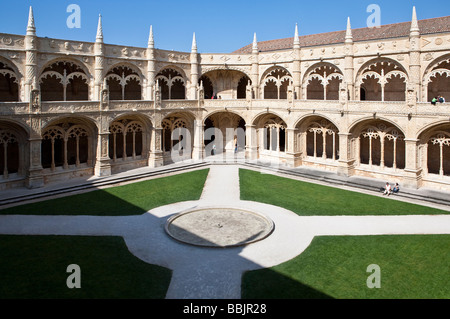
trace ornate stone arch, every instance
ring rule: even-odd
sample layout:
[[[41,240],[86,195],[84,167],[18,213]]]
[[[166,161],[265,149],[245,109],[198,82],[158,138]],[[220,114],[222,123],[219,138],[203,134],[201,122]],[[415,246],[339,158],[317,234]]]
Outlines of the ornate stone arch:
[[[50,59],[43,64],[40,68],[39,73],[38,71],[39,76],[43,74],[46,70],[47,69],[51,67],[52,65],[60,63],[68,63],[73,64],[80,68],[81,72],[83,72],[90,80],[94,78],[93,77],[90,66],[89,66],[83,61],[74,56],[69,56],[65,57],[61,57]]]
[[[187,130],[190,137],[189,145],[193,145],[194,129],[194,124],[195,116],[190,112],[172,112],[167,114],[162,121],[162,130],[161,149],[165,152],[171,152],[174,146],[180,142],[180,140],[173,140],[173,132],[178,129],[182,128]],[[185,139],[184,132],[183,134],[182,134]]]
[[[418,154],[418,159],[419,165],[422,169],[425,176],[429,174],[436,174],[444,178],[444,176],[450,176],[450,122],[446,121],[439,122],[436,122],[422,129],[419,133],[418,137],[419,141]]]
[[[53,171],[60,166],[63,170],[93,167],[95,160],[98,130],[97,125],[94,120],[85,116],[67,117],[62,116],[54,119],[43,127],[41,131],[42,143],[41,148],[42,164],[44,168],[49,168]]]
[[[144,78],[141,71],[139,67],[131,63],[117,63],[109,68],[107,72],[104,79],[108,85],[109,93],[110,100],[142,100],[142,95]]]
[[[290,72],[286,68],[279,66],[272,66],[266,70],[261,78],[260,85],[261,92],[264,99],[287,99],[289,87],[293,86],[293,78]]]
[[[260,151],[260,155],[265,152],[286,152],[287,146],[287,136],[286,132],[287,128],[287,123],[283,118],[273,112],[267,113],[260,113],[253,118],[252,123],[255,127],[257,139],[257,144]]]
[[[148,142],[151,138],[152,131],[151,127],[152,125],[150,120],[142,116],[136,116],[136,114],[126,113],[128,114],[122,114],[111,121],[109,125],[109,130],[110,134],[109,139],[109,156],[114,164],[121,158],[121,162],[139,159],[146,158],[149,151]]]
[[[160,88],[161,93],[161,97],[163,100],[180,99],[185,99],[187,95],[188,80],[185,75],[183,70],[180,71],[178,67],[170,66],[166,66],[160,70],[157,74],[155,78],[156,83]]]
[[[450,54],[446,54],[432,61],[425,70],[423,74],[422,83],[423,92],[422,93],[424,102],[430,102],[434,97],[438,95],[442,95],[446,100],[450,100]]]
[[[409,73],[401,63],[389,58],[375,58],[365,63],[356,73],[355,86],[356,93],[355,96],[359,99],[386,101],[406,101],[406,89],[409,82]],[[364,96],[361,94],[364,90]]]
[[[189,81],[189,79],[185,71],[180,67],[174,64],[167,64],[160,68],[159,69],[156,73],[157,74],[161,73],[162,72],[167,69],[171,69],[175,71],[180,74],[183,79],[187,82]]]
[[[9,102],[18,102],[20,99],[21,91],[22,77],[17,68],[14,64],[6,59],[1,58],[0,61],[0,101]]]
[[[15,121],[0,119],[0,146],[2,154],[0,158],[0,175],[2,175],[3,180],[8,180],[12,174],[16,174],[19,176],[24,176],[28,167],[29,148],[27,148],[29,132],[27,127]]]
[[[2,63],[12,70],[15,74],[16,75],[21,79],[24,77],[24,70],[22,65],[18,65],[12,60],[5,57],[0,54],[0,63]]]
[[[84,63],[77,60],[69,58],[67,59],[58,58],[47,62],[39,75],[38,82],[41,88],[42,100],[47,101],[85,100],[89,100],[90,83],[92,79]]]
[[[380,167],[383,169],[389,167],[394,170],[405,168],[406,158],[405,134],[403,130],[397,125],[386,119],[372,119],[360,120],[351,127],[350,132],[352,136],[350,143],[352,156],[356,161],[356,165],[367,165],[368,169],[374,169],[371,167]]]
[[[344,78],[342,71],[338,67],[331,63],[327,62],[320,62],[308,68],[303,79],[304,96],[308,99],[333,100],[339,100],[339,85],[343,82]]]

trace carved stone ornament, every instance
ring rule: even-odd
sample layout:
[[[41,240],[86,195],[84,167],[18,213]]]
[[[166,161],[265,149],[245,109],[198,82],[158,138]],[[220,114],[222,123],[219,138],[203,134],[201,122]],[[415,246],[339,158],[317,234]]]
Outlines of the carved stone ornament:
[[[32,112],[39,112],[41,108],[41,95],[39,90],[35,89],[31,91],[30,101],[31,109]]]
[[[417,97],[415,89],[412,87],[408,87],[407,90],[407,95],[406,97],[408,106],[411,107],[415,106],[417,103]]]

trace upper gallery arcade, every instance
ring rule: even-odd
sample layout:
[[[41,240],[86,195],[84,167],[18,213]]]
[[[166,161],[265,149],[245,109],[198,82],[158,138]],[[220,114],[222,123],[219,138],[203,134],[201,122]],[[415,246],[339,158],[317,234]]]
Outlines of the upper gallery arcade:
[[[95,42],[84,42],[37,37],[33,13],[31,7],[25,35],[0,34],[0,170],[3,174],[0,189],[17,185],[37,186],[66,176],[103,175],[144,166],[160,166],[170,162],[169,152],[180,139],[188,138],[192,148],[186,158],[201,160],[209,155],[205,150],[211,138],[205,135],[205,130],[212,127],[222,130],[224,137],[222,152],[234,149],[225,138],[225,128],[242,129],[246,138],[239,142],[239,151],[249,160],[266,159],[275,160],[290,166],[312,166],[350,176],[357,175],[396,180],[414,187],[428,186],[450,190],[450,113],[446,104],[431,105],[432,98],[439,95],[450,101],[450,16],[419,21],[414,8],[411,21],[373,28],[352,29],[349,17],[346,30],[300,37],[297,24],[292,38],[258,42],[255,33],[252,44],[231,53],[199,53],[194,34],[190,53],[156,49],[152,26],[150,30],[147,48],[105,44],[103,40],[102,17],[99,18]],[[188,131],[190,136],[174,138],[172,132],[181,127]]]

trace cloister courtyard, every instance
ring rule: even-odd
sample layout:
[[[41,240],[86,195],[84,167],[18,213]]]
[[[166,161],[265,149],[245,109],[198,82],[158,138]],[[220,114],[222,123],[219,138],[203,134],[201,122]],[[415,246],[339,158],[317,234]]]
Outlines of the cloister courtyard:
[[[205,53],[193,32],[190,51],[159,50],[152,25],[146,26],[146,48],[105,43],[103,21],[115,18],[99,15],[92,33],[92,42],[39,37],[36,21],[46,21],[41,10],[36,17],[30,6],[23,34],[0,34],[0,299],[138,299],[167,300],[359,299],[450,299],[450,116],[450,16],[422,19],[414,6],[410,21],[364,28],[353,28],[349,17],[338,31],[306,35],[298,24],[292,25],[292,37],[261,41],[252,33],[247,45],[229,53]],[[383,195],[385,182],[401,184],[399,193]]]
[[[414,200],[395,195],[388,198],[376,189],[367,190],[304,179],[259,167],[246,167],[243,163],[221,164],[212,162],[203,167],[191,168],[186,172],[163,172],[158,176],[101,187],[33,201],[27,204],[10,204],[0,211],[1,256],[2,254],[0,298],[125,299],[310,299],[332,298],[345,299],[446,299],[450,297],[449,280],[450,209],[448,205],[431,203],[420,199]],[[260,214],[273,221],[274,229],[267,237],[257,241],[228,247],[200,246],[178,240],[166,232],[167,221],[191,209],[231,208]],[[222,230],[200,218],[195,228],[185,230],[194,233],[204,224],[218,235],[208,238],[211,242],[222,237],[221,232],[231,226],[226,219],[222,220]],[[368,288],[368,266],[374,264],[380,266],[381,288]],[[67,281],[71,274],[66,267],[76,264],[81,268],[80,288],[68,288]],[[246,233],[241,227],[237,232]]]

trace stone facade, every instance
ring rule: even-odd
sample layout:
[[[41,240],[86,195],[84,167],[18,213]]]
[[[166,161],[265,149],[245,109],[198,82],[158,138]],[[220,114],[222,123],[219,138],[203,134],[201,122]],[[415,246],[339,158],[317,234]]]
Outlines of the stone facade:
[[[0,33],[0,114],[1,172],[0,189],[20,186],[37,187],[56,180],[89,175],[103,176],[143,166],[158,167],[173,161],[174,150],[183,145],[182,159],[201,160],[210,155],[212,144],[217,144],[218,152],[233,153],[237,143],[239,153],[249,160],[269,160],[292,167],[301,166],[315,167],[347,176],[367,176],[401,183],[406,186],[450,190],[450,107],[445,103],[430,104],[433,96],[440,95],[450,101],[450,29],[421,32],[431,21],[417,21],[415,9],[406,34],[395,30],[404,28],[404,24],[384,26],[372,37],[370,29],[352,30],[348,20],[347,31],[316,36],[324,39],[320,45],[303,43],[315,36],[299,37],[297,25],[289,46],[273,49],[266,43],[258,43],[255,34],[253,44],[234,53],[214,54],[198,53],[195,33],[191,52],[178,52],[156,49],[151,27],[147,49],[105,44],[100,16],[95,43],[90,43],[37,37],[31,7],[25,36]],[[431,19],[438,25],[448,18]],[[382,30],[394,30],[389,34],[381,33]]]

